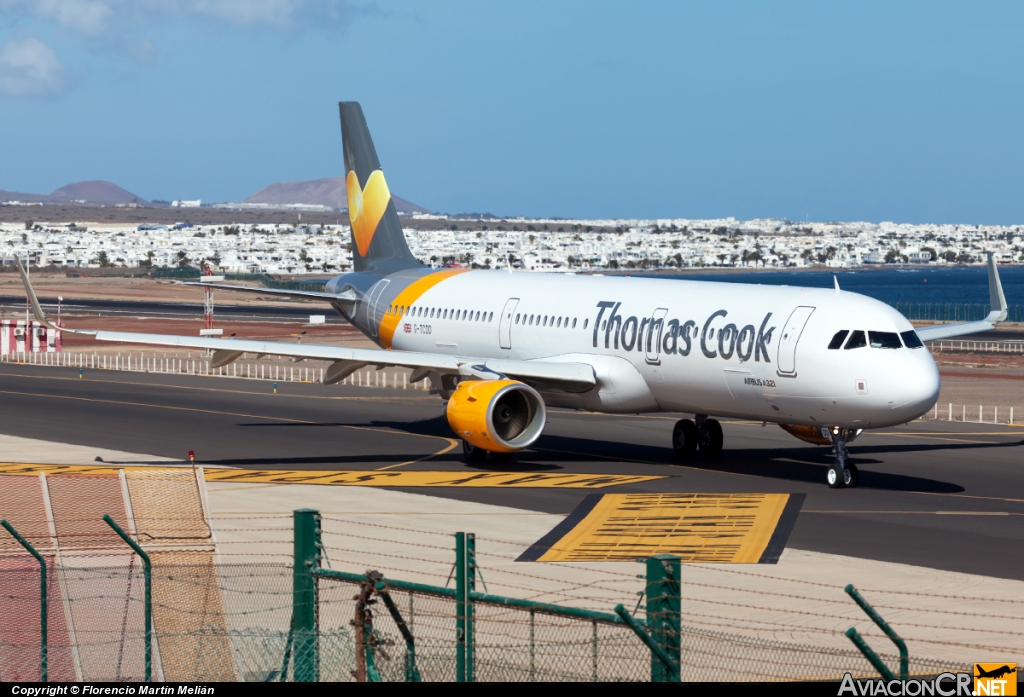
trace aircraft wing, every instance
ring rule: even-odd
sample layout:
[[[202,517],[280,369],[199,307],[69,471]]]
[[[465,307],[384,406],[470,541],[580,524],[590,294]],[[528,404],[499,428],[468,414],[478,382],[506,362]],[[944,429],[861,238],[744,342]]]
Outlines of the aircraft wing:
[[[917,329],[916,332],[922,341],[931,341],[972,334],[990,330],[995,328],[996,324],[1005,320],[1008,315],[1008,307],[1001,284],[993,254],[988,251],[988,274],[990,297],[990,313],[984,320],[972,322],[935,326]]]
[[[452,374],[483,379],[516,378],[524,381],[558,385],[578,391],[597,385],[593,367],[584,363],[564,363],[463,357],[441,354],[354,348],[334,346],[223,338],[59,328],[46,318],[22,265],[18,259],[17,263],[36,320],[55,330],[89,336],[99,341],[196,349],[209,349],[214,351],[210,366],[216,368],[230,363],[245,353],[288,357],[298,360],[313,359],[333,362],[325,373],[325,383],[337,382],[365,366],[374,365],[378,367],[396,366],[414,369],[412,382],[417,382],[432,373],[439,375]]]
[[[255,293],[266,296],[275,296],[309,300],[338,301],[353,301],[357,300],[354,293],[350,290],[340,294],[335,294],[323,292],[271,289],[260,287],[197,282],[185,282],[182,285],[186,285],[232,291]]]

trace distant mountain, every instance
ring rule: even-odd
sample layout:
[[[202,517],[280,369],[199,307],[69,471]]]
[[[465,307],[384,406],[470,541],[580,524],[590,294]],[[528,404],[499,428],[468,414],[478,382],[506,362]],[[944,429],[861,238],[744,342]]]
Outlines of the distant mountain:
[[[87,181],[69,184],[58,189],[47,195],[12,192],[0,190],[0,200],[6,201],[15,200],[26,202],[59,203],[65,203],[73,201],[86,201],[86,203],[104,205],[122,203],[132,203],[147,204],[144,199],[110,182],[104,181]]]
[[[336,177],[312,180],[274,183],[245,199],[243,203],[261,203],[273,205],[288,205],[293,204],[320,205],[347,210],[348,204],[344,177]],[[396,196],[392,195],[397,211],[405,214],[430,212],[423,208]]]

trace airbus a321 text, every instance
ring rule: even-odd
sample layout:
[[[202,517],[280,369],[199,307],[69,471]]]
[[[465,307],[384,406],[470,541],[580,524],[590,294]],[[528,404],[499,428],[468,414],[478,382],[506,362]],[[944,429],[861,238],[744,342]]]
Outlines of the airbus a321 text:
[[[857,486],[858,471],[848,458],[847,445],[864,430],[906,423],[927,412],[936,402],[941,379],[924,341],[985,331],[1006,318],[1006,305],[993,257],[988,257],[991,313],[984,321],[915,329],[903,315],[880,301],[838,289],[764,286],[715,282],[489,270],[433,269],[420,264],[409,251],[359,103],[340,103],[354,270],[330,279],[323,292],[283,291],[215,284],[217,288],[320,300],[328,303],[381,348],[365,349],[216,338],[65,329],[106,341],[213,350],[212,367],[225,366],[246,353],[329,361],[323,382],[336,383],[366,365],[411,367],[411,382],[429,379],[433,391],[447,401],[447,416],[470,461],[527,448],[543,433],[548,405],[609,413],[676,412],[695,415],[676,422],[671,442],[679,458],[718,456],[724,444],[718,416],[777,423],[799,439],[832,447],[836,462],[826,474],[830,487]],[[23,269],[26,289],[37,319],[48,324]]]

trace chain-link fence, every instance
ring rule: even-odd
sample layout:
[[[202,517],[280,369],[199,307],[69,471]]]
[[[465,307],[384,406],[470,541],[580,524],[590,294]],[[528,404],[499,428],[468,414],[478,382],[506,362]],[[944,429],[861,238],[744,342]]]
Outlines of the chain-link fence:
[[[852,646],[781,640],[785,625],[772,625],[760,603],[724,601],[754,572],[731,570],[732,582],[701,583],[693,573],[711,574],[711,566],[688,566],[685,584],[678,558],[649,558],[641,576],[608,570],[582,584],[565,577],[553,592],[544,571],[531,565],[506,570],[495,566],[494,545],[516,543],[488,540],[481,556],[491,585],[520,598],[487,591],[472,534],[418,542],[402,553],[386,546],[411,530],[382,524],[363,524],[324,534],[320,526],[342,520],[301,509],[292,517],[231,518],[212,524],[205,510],[201,471],[121,471],[107,476],[4,476],[0,517],[7,517],[10,535],[0,530],[0,680],[183,681],[475,681],[816,680],[879,675],[878,665]],[[690,624],[694,603],[712,604],[726,627],[730,607],[742,608],[747,619],[727,631]],[[908,669],[913,676],[966,669],[964,664],[909,656]],[[375,570],[359,573],[329,568],[344,553],[350,570],[369,549]],[[791,595],[765,589],[758,580],[749,590],[766,603]],[[622,605],[627,575],[643,596],[634,604]],[[107,521],[80,513],[93,503],[112,513]],[[888,652],[875,658],[895,673],[901,658]],[[426,570],[434,558],[444,564],[440,576]],[[752,634],[767,626],[776,639]],[[32,511],[46,508],[45,518],[34,518]],[[254,534],[257,523],[269,526]]]

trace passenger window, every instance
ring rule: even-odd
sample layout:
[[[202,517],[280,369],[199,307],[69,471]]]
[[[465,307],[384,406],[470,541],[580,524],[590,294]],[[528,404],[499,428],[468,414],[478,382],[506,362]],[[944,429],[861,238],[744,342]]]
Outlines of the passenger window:
[[[562,319],[560,316],[557,321],[557,327],[560,328],[562,324]]]
[[[604,331],[607,323],[607,320],[603,320],[601,323],[600,331]]]
[[[572,328],[574,328],[576,327],[577,319],[575,318],[573,318],[572,323]]]
[[[520,319],[520,314],[517,313],[515,320],[515,322],[518,326]]]
[[[902,344],[897,333],[893,332],[885,332],[869,331],[870,346],[873,348],[896,349],[902,348]]]
[[[842,347],[843,342],[848,334],[849,334],[849,330],[839,330],[833,337],[828,347],[829,350],[836,350]]]
[[[589,318],[585,318],[585,320],[583,328],[586,329],[588,325],[589,321]]]
[[[865,334],[862,330],[854,330],[851,334],[849,339],[845,347],[845,350],[855,349],[867,346]]]
[[[911,330],[899,333],[903,340],[904,345],[908,348],[914,349],[923,347],[923,344],[919,337],[914,330]]]
[[[493,312],[490,312],[488,316],[488,320],[486,321],[491,322],[493,319]]]

